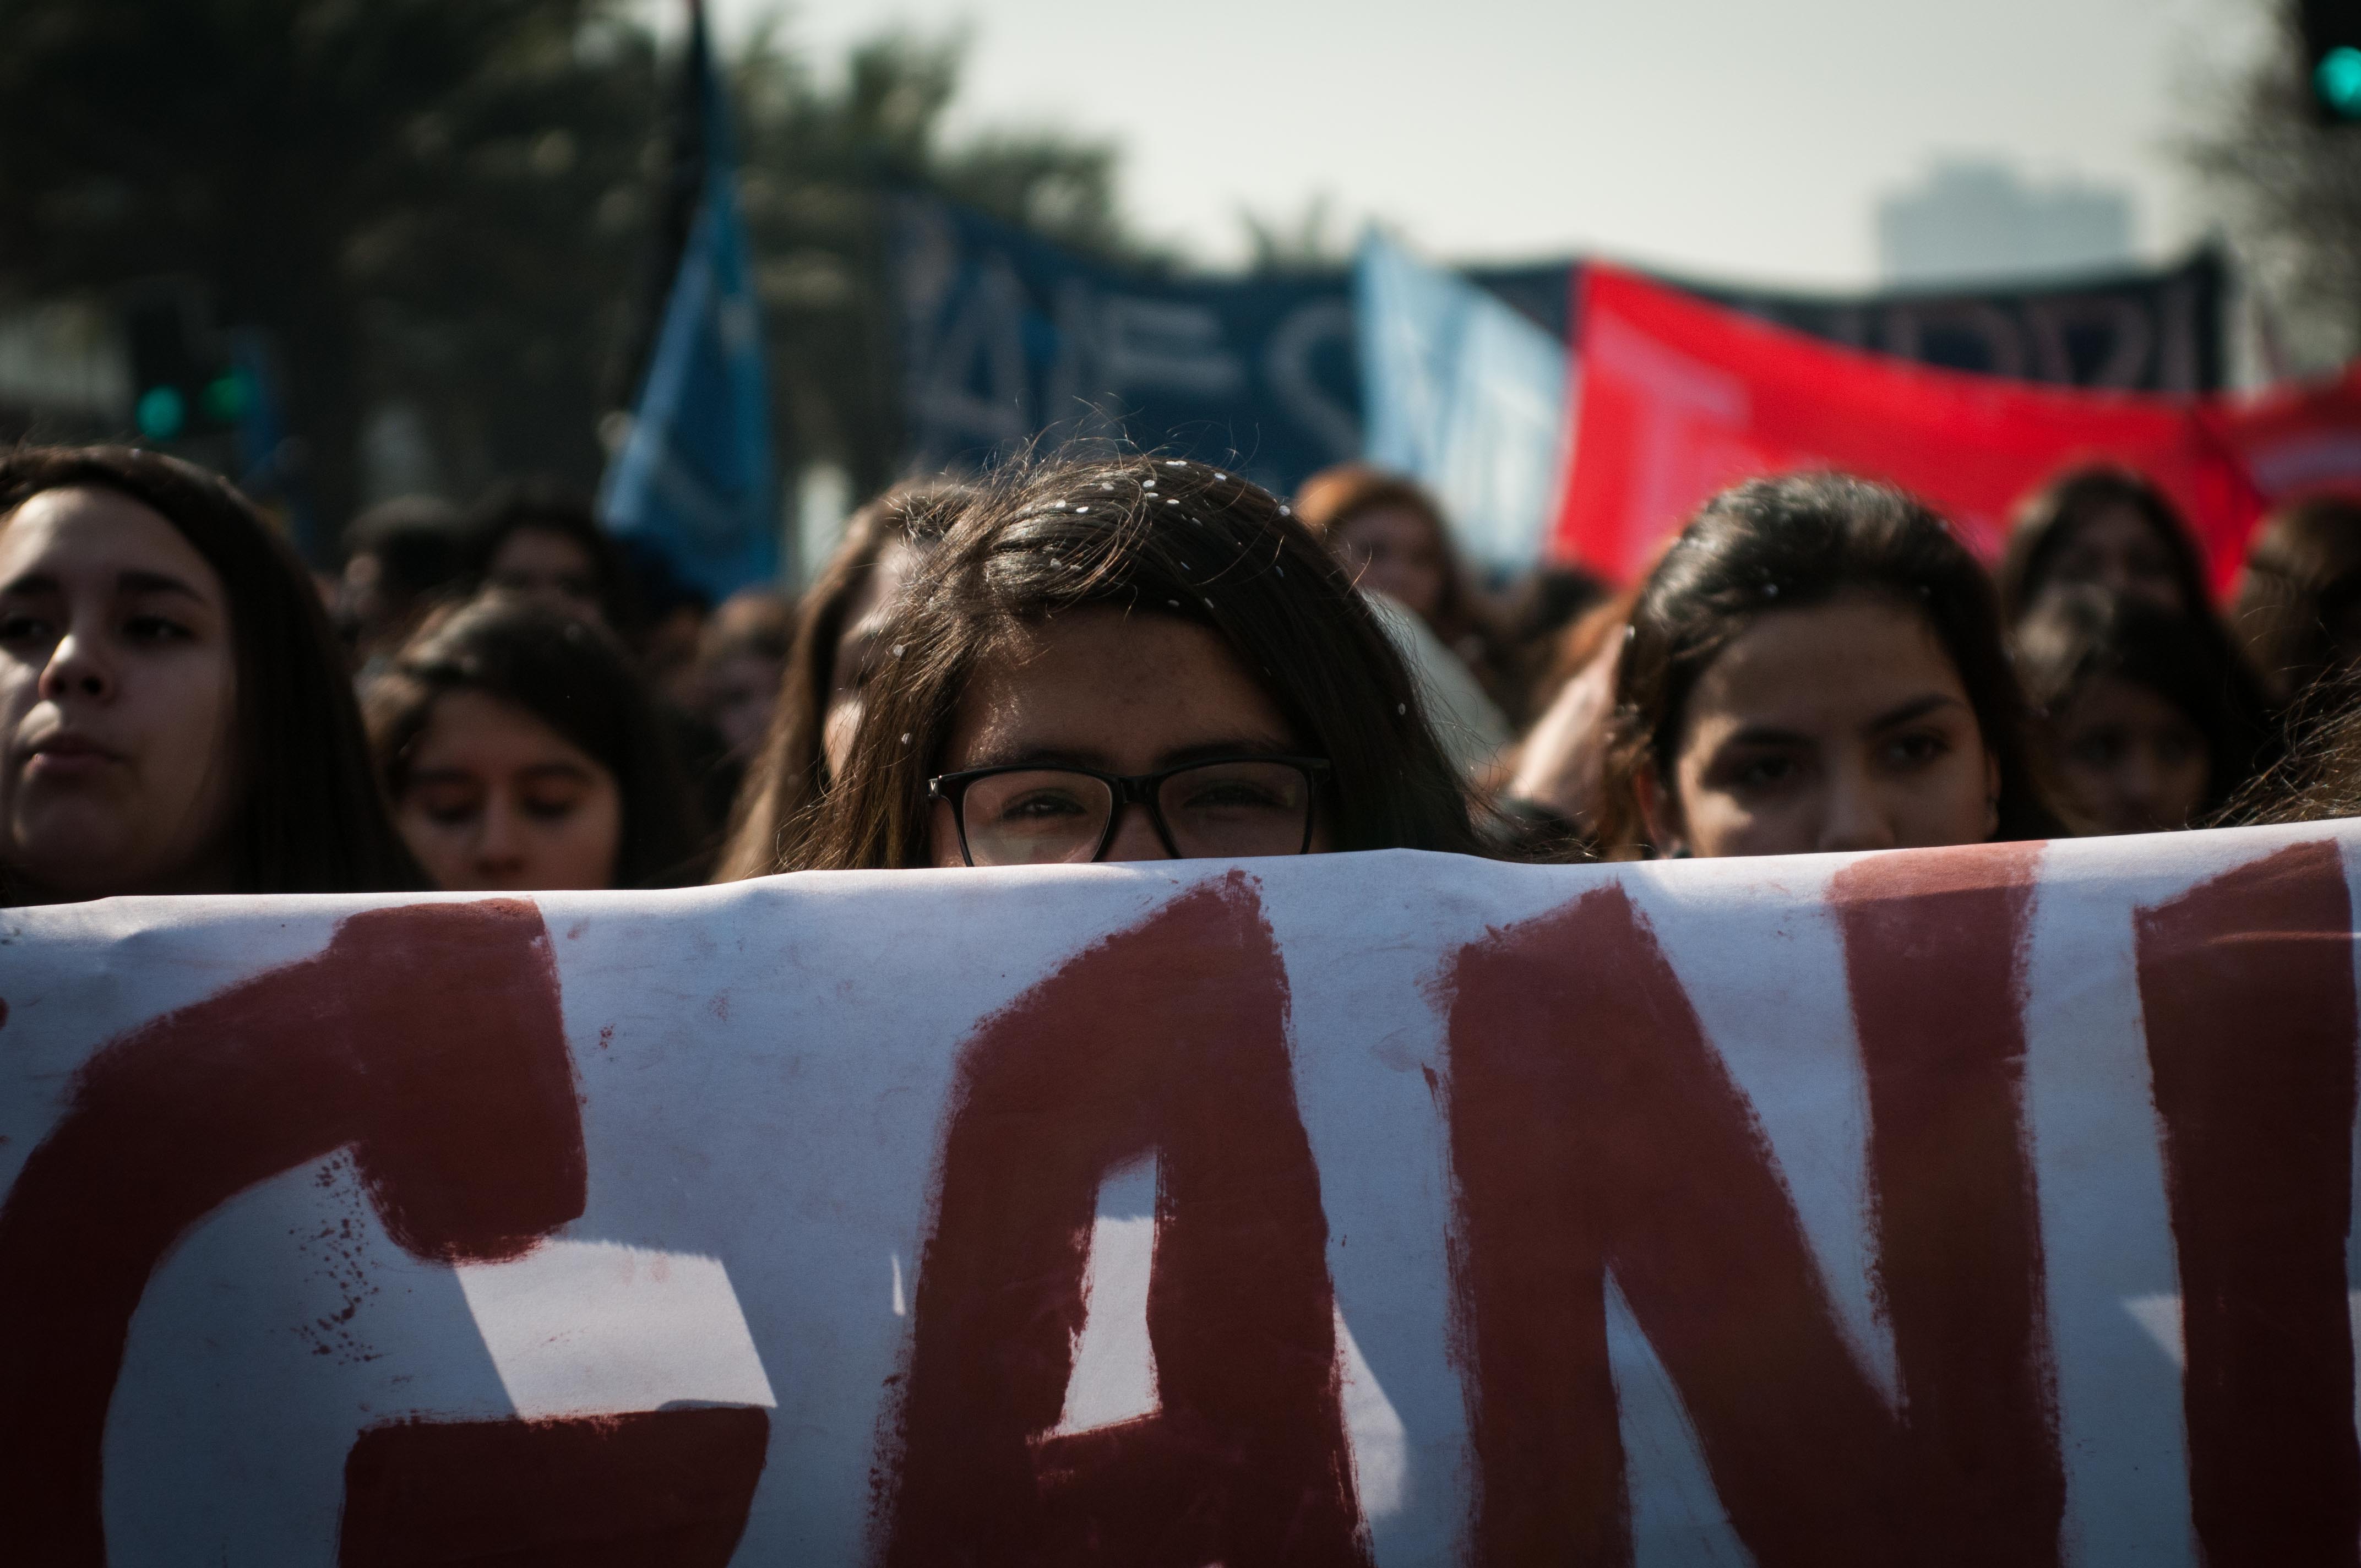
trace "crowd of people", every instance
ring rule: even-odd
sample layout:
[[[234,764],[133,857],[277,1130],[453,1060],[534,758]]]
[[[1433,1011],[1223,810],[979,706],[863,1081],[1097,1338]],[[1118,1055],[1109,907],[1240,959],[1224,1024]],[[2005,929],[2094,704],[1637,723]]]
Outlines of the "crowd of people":
[[[2361,812],[2361,500],[2315,497],[2268,519],[2224,608],[2188,526],[2157,485],[2116,466],[2077,469],[2026,499],[1996,573],[1986,570],[1929,508],[1888,487],[1834,473],[1757,479],[1712,497],[1671,539],[1644,579],[1620,592],[1562,568],[1492,591],[1459,564],[1444,516],[1414,482],[1356,464],[1321,473],[1288,499],[1202,462],[1080,447],[974,477],[899,485],[863,508],[799,602],[757,587],[711,607],[596,521],[587,499],[544,484],[502,485],[466,511],[421,497],[382,503],[352,521],[337,576],[317,576],[229,483],[181,461],[130,448],[21,448],[0,461],[0,897],[15,905],[139,894],[657,888],[818,869],[986,866],[1409,849],[1524,860],[1789,854],[2180,828]]]

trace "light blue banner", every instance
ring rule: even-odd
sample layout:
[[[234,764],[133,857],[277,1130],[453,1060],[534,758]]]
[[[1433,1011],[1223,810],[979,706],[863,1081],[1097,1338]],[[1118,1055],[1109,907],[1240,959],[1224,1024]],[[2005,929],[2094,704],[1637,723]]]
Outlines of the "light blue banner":
[[[1517,571],[1536,563],[1558,493],[1565,437],[1569,355],[1553,335],[1462,276],[1426,264],[1374,231],[1360,247],[1355,282],[1367,460],[1413,476],[1436,495],[1466,556],[1493,572]]]

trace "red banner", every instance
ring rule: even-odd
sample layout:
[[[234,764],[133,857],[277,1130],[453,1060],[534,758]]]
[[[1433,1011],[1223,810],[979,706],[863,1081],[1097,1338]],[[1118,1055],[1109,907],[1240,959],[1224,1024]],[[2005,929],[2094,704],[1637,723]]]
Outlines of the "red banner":
[[[2126,463],[2154,477],[2185,510],[2208,553],[2218,585],[2233,576],[2263,501],[2236,450],[2245,418],[2218,404],[2147,395],[2068,390],[1932,368],[1834,345],[1700,301],[1609,267],[1589,267],[1580,281],[1582,351],[1569,473],[1552,553],[1626,582],[1644,573],[1664,540],[1709,495],[1752,476],[1836,467],[1898,484],[1938,507],[1981,555],[1997,556],[2012,507],[2026,492],[2066,466],[2099,458]]]
[[[2232,407],[2226,417],[2229,440],[2257,491],[2273,501],[2319,491],[2361,492],[2361,362],[2355,363],[2339,378],[2325,383],[2284,385]]]

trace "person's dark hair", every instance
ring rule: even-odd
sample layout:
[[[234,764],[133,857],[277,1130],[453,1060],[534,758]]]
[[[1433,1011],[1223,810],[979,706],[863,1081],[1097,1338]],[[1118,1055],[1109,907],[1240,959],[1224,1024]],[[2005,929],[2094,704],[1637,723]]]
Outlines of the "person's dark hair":
[[[2125,507],[2140,517],[2166,550],[2184,608],[2192,615],[2207,613],[2212,604],[2203,556],[2179,510],[2156,484],[2133,469],[2114,465],[2090,465],[2069,469],[2025,499],[2019,505],[1996,576],[2004,623],[2011,625],[2031,610],[2064,548],[2081,526],[2106,510]]]
[[[593,567],[601,610],[609,628],[627,642],[636,637],[645,619],[631,561],[618,542],[598,523],[589,498],[571,487],[542,477],[505,480],[494,486],[467,511],[465,525],[467,568],[471,576],[480,584],[507,539],[520,531],[536,530],[566,537],[585,551]]]
[[[1960,675],[1986,750],[2000,767],[1999,838],[2044,838],[2057,826],[2029,768],[2023,703],[2004,647],[1997,602],[1989,576],[1936,513],[1896,488],[1845,475],[1823,473],[1753,480],[1718,494],[1695,513],[1644,581],[1631,611],[1617,672],[1615,712],[1609,726],[1603,845],[1612,850],[1642,843],[1635,782],[1645,768],[1672,780],[1690,694],[1709,665],[1764,612],[1813,608],[1848,592],[1867,591],[1917,609]]]
[[[400,800],[416,747],[440,698],[457,690],[477,691],[533,715],[613,773],[622,803],[622,825],[614,879],[616,887],[676,886],[698,880],[697,839],[687,784],[653,698],[620,641],[608,630],[544,605],[492,594],[439,613],[426,623],[363,694],[369,737],[388,798]]]
[[[458,510],[440,498],[413,494],[379,502],[360,513],[347,525],[341,542],[346,560],[366,555],[378,559],[387,591],[407,601],[442,590],[456,581],[465,571],[463,526]]]
[[[1441,551],[1443,587],[1430,626],[1438,638],[1468,665],[1491,697],[1514,718],[1524,707],[1515,656],[1508,648],[1508,638],[1473,590],[1441,507],[1424,488],[1408,477],[1364,463],[1349,462],[1322,470],[1302,483],[1291,502],[1292,514],[1317,538],[1334,550],[1338,534],[1356,519],[1381,510],[1405,510],[1425,520],[1433,528]]]
[[[890,869],[928,863],[927,779],[938,764],[970,678],[1004,641],[1069,610],[1100,607],[1176,617],[1216,632],[1308,748],[1333,769],[1321,804],[1336,850],[1403,848],[1478,853],[1466,794],[1433,737],[1411,678],[1370,610],[1325,547],[1258,486],[1198,464],[1134,455],[1052,460],[1011,471],[970,507],[901,597],[888,633],[904,651],[874,682],[847,772],[824,799],[816,830],[796,849],[796,868]]]
[[[2361,653],[2361,499],[2325,494],[2295,501],[2265,520],[2250,549],[2230,618],[2235,634],[2244,642],[2253,662],[2280,701],[2298,702],[2312,684]]]
[[[2279,756],[2201,826],[2222,827],[2310,822],[2361,817],[2361,671],[2347,667],[2325,672],[2292,716]]]
[[[414,494],[380,502],[361,513],[346,527],[341,542],[346,570],[335,622],[357,659],[366,661],[405,636],[434,604],[455,591],[467,575],[466,542],[458,510],[437,498]],[[369,561],[374,570],[365,578],[353,571],[355,562]]]
[[[815,809],[829,785],[823,743],[828,702],[836,679],[834,661],[848,610],[885,551],[899,543],[922,553],[930,550],[977,491],[963,483],[937,479],[898,484],[852,513],[835,552],[803,598],[772,724],[734,804],[715,872],[717,882],[774,874],[789,867],[793,839],[810,827]]]
[[[217,891],[253,894],[407,891],[426,883],[391,825],[378,792],[342,650],[308,571],[290,545],[230,483],[192,465],[159,454],[112,445],[78,448],[28,447],[0,455],[0,521],[39,492],[75,487],[107,490],[144,504],[168,521],[218,574],[227,598],[234,651],[242,800],[228,828],[236,883]]]
[[[2270,727],[2260,687],[2225,641],[2153,605],[2088,589],[2052,597],[2017,626],[2013,641],[2013,659],[2029,709],[2041,723],[2058,722],[2089,681],[2104,676],[2143,687],[2184,716],[2205,739],[2210,761],[2209,788],[2201,810],[2216,810],[2248,782],[2266,762]]]
[[[739,589],[718,606],[700,630],[697,657],[706,665],[723,658],[746,654],[784,663],[793,650],[796,613],[795,603],[774,588],[766,586]]]

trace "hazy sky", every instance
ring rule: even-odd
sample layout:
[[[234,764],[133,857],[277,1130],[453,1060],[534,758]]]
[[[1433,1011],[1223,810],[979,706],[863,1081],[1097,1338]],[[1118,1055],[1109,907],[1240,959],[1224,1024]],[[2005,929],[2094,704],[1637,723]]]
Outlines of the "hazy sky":
[[[2259,0],[803,0],[786,10],[786,33],[833,60],[848,41],[899,21],[928,33],[965,25],[973,39],[960,124],[1049,124],[1115,137],[1126,151],[1124,193],[1139,226],[1214,262],[1242,254],[1241,206],[1289,217],[1325,192],[1350,228],[1375,216],[1440,258],[1510,258],[1589,250],[1730,279],[1849,287],[1875,277],[1872,203],[1946,154],[2001,154],[2037,180],[2076,179],[2128,186],[2136,194],[2142,250],[2158,255],[2186,243],[2202,222],[2172,149],[2202,115],[2209,85],[2257,48]],[[710,0],[725,35],[741,33],[778,0]]]

